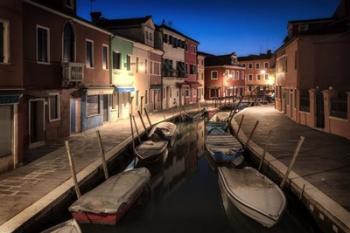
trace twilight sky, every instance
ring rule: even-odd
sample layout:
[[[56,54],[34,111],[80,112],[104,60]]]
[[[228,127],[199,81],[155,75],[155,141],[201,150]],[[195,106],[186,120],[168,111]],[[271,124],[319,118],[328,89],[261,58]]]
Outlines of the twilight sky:
[[[287,32],[287,24],[288,20],[330,17],[335,10],[340,0],[93,0],[92,5],[93,11],[102,11],[104,16],[108,18],[122,18],[139,17],[147,15],[152,15],[156,24],[160,24],[163,20],[172,22],[172,27],[197,40],[200,42],[199,50],[210,53],[217,54],[223,54],[235,51],[240,56],[255,53],[265,52],[268,48],[274,50],[280,46]],[[77,0],[78,15],[82,17],[90,20],[90,0]]]

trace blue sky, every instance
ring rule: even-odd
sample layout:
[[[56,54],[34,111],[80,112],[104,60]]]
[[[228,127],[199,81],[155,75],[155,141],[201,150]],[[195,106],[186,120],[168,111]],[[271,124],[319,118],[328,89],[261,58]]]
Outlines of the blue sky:
[[[102,11],[104,16],[108,18],[120,18],[139,17],[147,15],[152,15],[155,23],[160,23],[164,20],[173,24],[171,26],[197,40],[201,42],[199,50],[215,54],[223,54],[235,51],[239,56],[257,53],[264,52],[268,49],[274,50],[280,46],[287,32],[287,24],[288,20],[330,17],[335,10],[340,0],[157,0],[94,0],[91,8],[95,11]],[[78,15],[90,20],[90,0],[77,0]]]

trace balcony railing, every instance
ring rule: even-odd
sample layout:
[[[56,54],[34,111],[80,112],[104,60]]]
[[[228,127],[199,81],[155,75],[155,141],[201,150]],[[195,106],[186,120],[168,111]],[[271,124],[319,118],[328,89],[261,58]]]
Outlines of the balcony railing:
[[[70,63],[63,63],[62,66],[62,70],[63,80],[64,84],[75,83],[83,82],[84,80],[84,64],[80,63],[74,63],[68,62]]]

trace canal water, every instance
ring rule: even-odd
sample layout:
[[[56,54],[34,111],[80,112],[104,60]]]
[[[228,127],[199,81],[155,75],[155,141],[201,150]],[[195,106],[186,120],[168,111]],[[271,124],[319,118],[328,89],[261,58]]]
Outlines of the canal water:
[[[152,178],[150,186],[150,191],[144,193],[139,201],[123,218],[116,226],[108,226],[84,224],[82,228],[83,233],[132,233],[136,232],[169,233],[182,233],[186,232],[211,233],[217,232],[222,233],[254,232],[293,233],[307,233],[312,231],[306,229],[305,224],[301,224],[300,217],[299,218],[288,209],[287,210],[279,223],[271,229],[267,229],[241,214],[237,209],[229,203],[223,203],[219,189],[216,173],[212,170],[208,163],[204,145],[205,137],[205,121],[199,121],[194,123],[179,123],[177,139],[174,147],[170,149],[167,157],[162,161],[152,165],[147,165],[152,174]]]

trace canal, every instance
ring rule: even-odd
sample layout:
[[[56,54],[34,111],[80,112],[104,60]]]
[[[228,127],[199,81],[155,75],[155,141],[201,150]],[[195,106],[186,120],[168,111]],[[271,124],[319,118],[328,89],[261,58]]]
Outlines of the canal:
[[[167,157],[162,161],[152,165],[145,165],[151,170],[152,176],[150,187],[150,191],[144,193],[139,201],[124,217],[116,226],[91,225],[87,224],[82,225],[82,229],[83,233],[109,233],[116,232],[120,233],[145,232],[161,233],[168,232],[195,232],[208,233],[218,232],[222,233],[231,232],[244,232],[305,233],[314,232],[305,220],[303,211],[297,210],[291,205],[288,207],[279,223],[271,229],[266,229],[238,212],[231,204],[227,203],[223,204],[217,181],[217,176],[208,163],[204,144],[205,138],[205,121],[199,121],[192,123],[179,123],[177,139],[175,145],[170,149]]]

